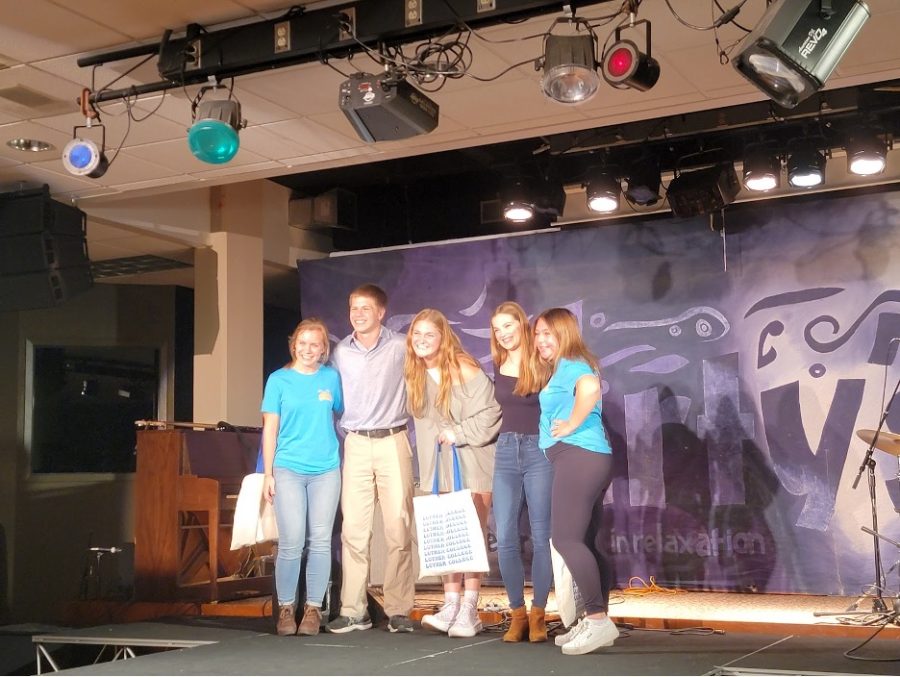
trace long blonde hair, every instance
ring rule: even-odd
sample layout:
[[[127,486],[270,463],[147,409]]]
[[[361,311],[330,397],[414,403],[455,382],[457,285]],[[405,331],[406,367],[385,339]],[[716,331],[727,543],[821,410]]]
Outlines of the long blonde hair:
[[[559,344],[559,350],[551,363],[540,358],[540,362],[548,366],[549,370],[542,384],[545,385],[560,359],[564,358],[586,362],[599,378],[600,370],[599,360],[586,345],[579,329],[575,315],[567,309],[558,307],[543,311],[535,320],[535,327],[539,320],[544,320]]]
[[[289,337],[288,342],[289,352],[291,360],[284,366],[288,368],[293,366],[296,361],[295,351],[295,343],[299,335],[303,332],[309,330],[318,330],[321,334],[324,347],[323,355],[321,356],[319,361],[324,364],[328,359],[330,352],[330,347],[329,336],[327,328],[323,321],[315,317],[311,317],[303,320],[297,325]]]
[[[417,356],[413,348],[413,331],[416,324],[421,321],[431,322],[442,336],[438,352],[438,364],[440,371],[440,380],[437,397],[434,406],[444,417],[449,417],[451,387],[454,382],[461,383],[460,370],[460,362],[466,362],[479,369],[478,361],[465,351],[458,337],[451,328],[445,316],[438,310],[427,308],[420,311],[410,323],[406,342],[407,348],[404,367],[404,377],[406,385],[409,414],[417,418],[423,418],[426,410],[426,370],[425,361]]]
[[[497,315],[504,314],[511,316],[519,323],[521,336],[520,341],[520,347],[521,361],[518,378],[513,393],[520,396],[524,396],[538,392],[541,388],[543,375],[548,370],[546,366],[538,360],[534,347],[533,332],[523,308],[518,303],[507,301],[500,304],[494,311],[491,317],[491,322]],[[510,352],[502,346],[497,339],[492,325],[490,337],[490,348],[495,367],[498,371],[508,358]]]

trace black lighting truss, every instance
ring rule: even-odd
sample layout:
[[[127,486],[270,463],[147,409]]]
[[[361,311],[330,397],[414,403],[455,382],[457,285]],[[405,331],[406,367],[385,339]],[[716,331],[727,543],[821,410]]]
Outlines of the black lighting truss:
[[[188,24],[183,35],[174,38],[168,30],[160,42],[88,55],[77,60],[79,67],[86,67],[157,54],[161,81],[120,89],[102,89],[89,95],[90,104],[157,92],[186,85],[209,82],[211,78],[221,80],[251,73],[333,58],[346,58],[367,48],[376,49],[439,37],[464,24],[475,28],[562,12],[565,4],[558,0],[497,0],[481,3],[470,0],[435,0],[419,3],[421,14],[417,17],[408,15],[407,3],[396,0],[360,0],[356,2],[308,11],[297,5],[278,17],[217,30],[208,31],[198,24]],[[616,0],[595,0],[592,4],[607,4]]]

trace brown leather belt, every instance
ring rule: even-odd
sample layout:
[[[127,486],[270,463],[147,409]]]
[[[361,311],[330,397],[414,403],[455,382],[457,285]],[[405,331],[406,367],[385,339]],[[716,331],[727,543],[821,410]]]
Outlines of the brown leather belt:
[[[405,424],[396,427],[383,429],[363,430],[352,430],[348,432],[367,437],[371,439],[376,439],[385,438],[407,430],[407,425]]]

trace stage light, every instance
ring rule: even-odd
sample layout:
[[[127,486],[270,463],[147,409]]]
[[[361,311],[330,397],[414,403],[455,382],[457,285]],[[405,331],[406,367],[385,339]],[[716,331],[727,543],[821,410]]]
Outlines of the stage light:
[[[787,165],[788,180],[791,186],[803,188],[815,187],[824,183],[824,173],[826,161],[825,154],[819,150],[813,142],[807,140],[803,140],[796,143],[788,158]]]
[[[429,133],[437,127],[439,119],[439,105],[407,82],[402,74],[393,71],[380,74],[355,73],[342,83],[339,90],[339,106],[360,138],[367,142],[390,141],[404,139]]]
[[[619,205],[619,196],[621,192],[621,184],[612,171],[606,168],[598,168],[590,171],[585,186],[587,203],[590,210],[601,213],[609,213],[617,210]]]
[[[763,192],[771,190],[779,186],[780,182],[781,164],[780,158],[769,148],[764,144],[751,144],[746,150],[743,160],[743,178],[745,187],[749,190],[756,192]]]
[[[202,101],[202,97],[206,91],[216,87],[203,87],[192,105],[192,115],[193,123],[188,132],[188,145],[192,154],[201,161],[212,164],[220,164],[229,162],[239,150],[239,130],[246,124],[241,118],[241,107],[239,102],[232,98],[227,99]]]
[[[526,175],[507,180],[501,187],[500,192],[501,207],[504,218],[512,223],[523,223],[541,218],[546,222],[554,222],[563,212],[565,201],[565,193],[561,182],[545,177],[540,178]]]
[[[722,209],[733,202],[740,190],[740,185],[732,162],[720,162],[712,166],[677,173],[670,183],[667,192],[667,199],[674,215],[681,217],[688,217],[711,213]]]
[[[653,87],[656,83],[660,75],[660,68],[658,62],[650,56],[650,24],[648,20],[634,22],[634,26],[644,23],[646,30],[646,53],[642,53],[633,41],[625,39],[620,39],[620,27],[615,30],[615,41],[606,51],[602,60],[602,71],[604,79],[613,86],[620,89],[630,88],[645,91]]]
[[[783,107],[791,108],[823,87],[827,79],[868,18],[870,10],[862,0],[784,0],[770,5],[757,25],[740,43],[732,60],[734,67],[764,93]]]
[[[100,178],[105,174],[109,166],[109,162],[105,152],[105,127],[101,124],[76,126],[73,131],[73,139],[67,143],[63,150],[62,157],[64,168],[70,173],[77,176],[85,176],[89,178]],[[78,137],[78,129],[100,128],[102,132],[101,144],[99,148],[94,140]]]
[[[661,176],[659,160],[656,156],[644,155],[631,164],[625,177],[626,187],[624,194],[628,202],[641,206],[650,206],[656,204],[659,200],[659,191],[661,183]]]
[[[581,35],[571,36],[547,35],[544,42],[543,72],[541,87],[546,96],[558,102],[568,104],[578,104],[588,100],[596,93],[599,83],[599,77],[596,70],[596,40],[592,32]]]
[[[886,158],[887,144],[871,131],[860,130],[852,132],[846,146],[846,151],[848,166],[848,172],[856,175],[869,176],[883,172],[886,166]]]
[[[535,213],[535,202],[534,187],[531,182],[521,178],[509,181],[501,190],[502,213],[506,220],[515,223],[524,223],[532,219]]]

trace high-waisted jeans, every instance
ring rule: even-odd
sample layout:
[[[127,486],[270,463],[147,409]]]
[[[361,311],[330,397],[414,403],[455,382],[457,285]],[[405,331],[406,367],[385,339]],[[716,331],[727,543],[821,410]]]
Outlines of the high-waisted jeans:
[[[524,596],[525,573],[521,553],[519,518],[523,504],[527,504],[533,550],[531,579],[533,587],[533,606],[545,607],[553,577],[549,543],[551,524],[550,520],[553,467],[538,446],[538,436],[507,432],[500,435],[497,443],[493,479],[493,506],[497,535],[499,565],[511,608],[523,607],[525,603]]]
[[[316,475],[298,473],[285,468],[275,467],[274,471],[275,487],[274,507],[279,534],[275,573],[276,592],[279,605],[294,604],[296,596],[303,552],[306,548],[306,602],[316,606],[321,606],[326,593],[331,571],[332,532],[341,490],[341,472],[339,468]]]

